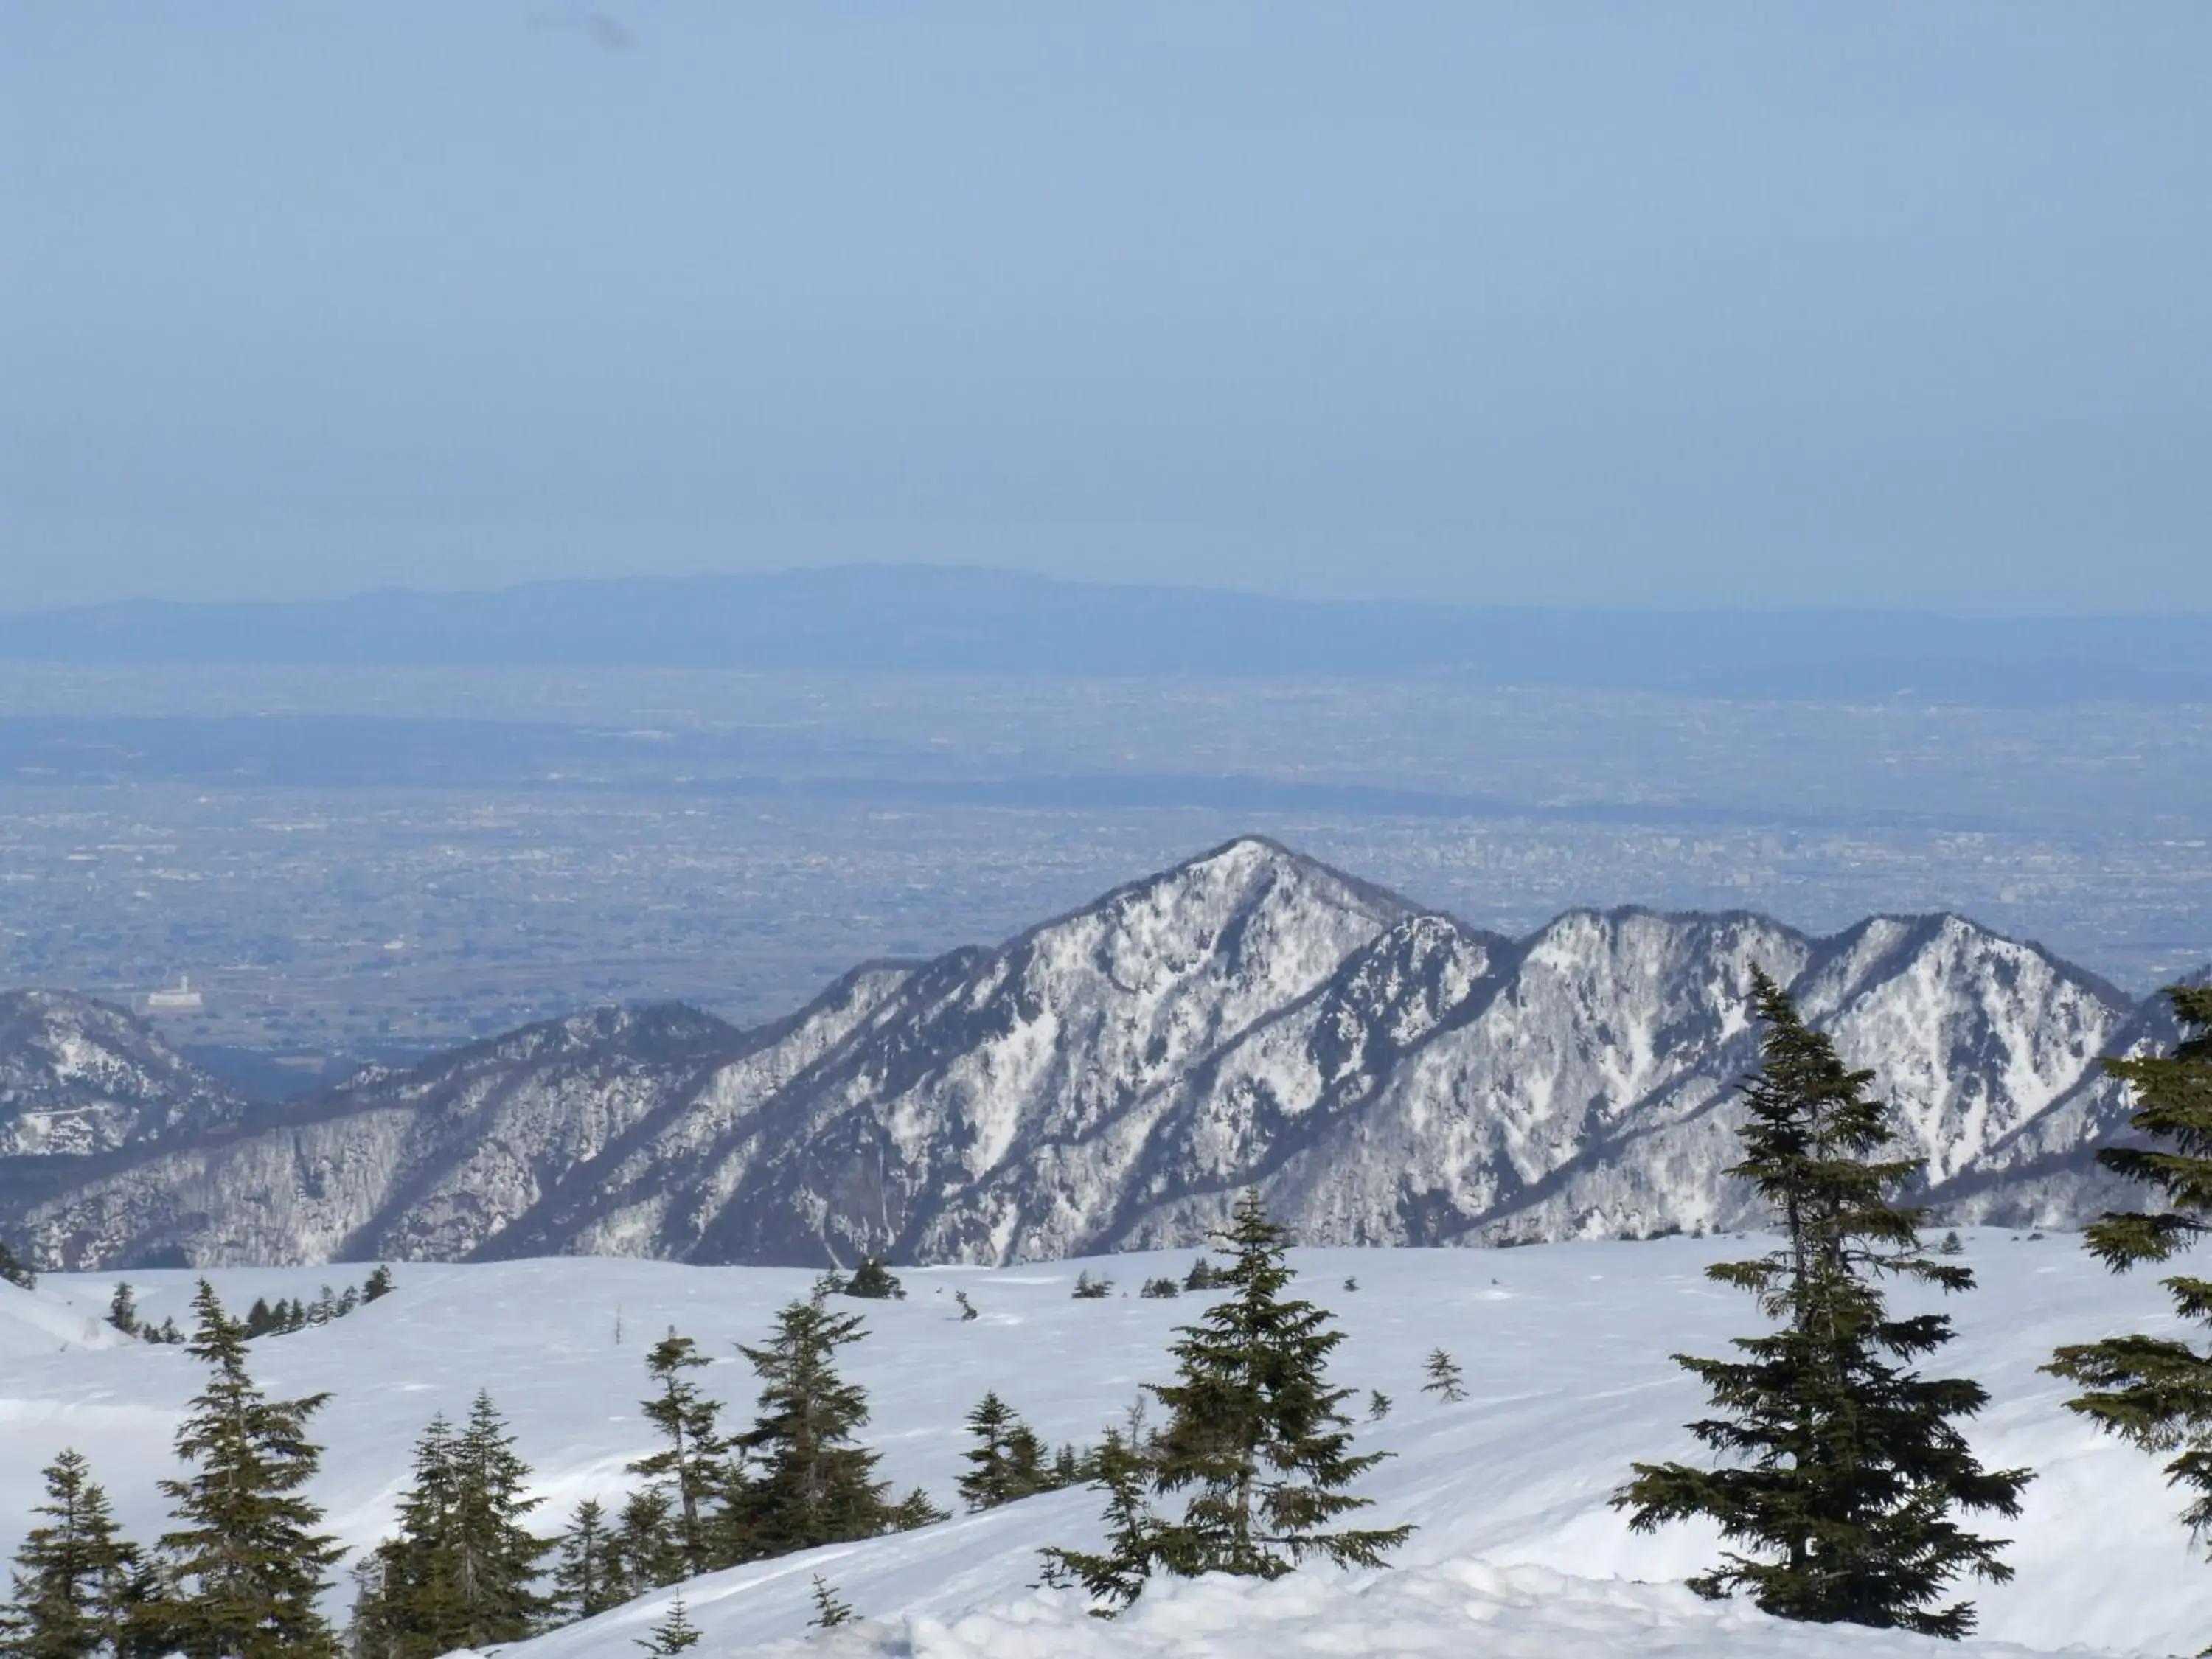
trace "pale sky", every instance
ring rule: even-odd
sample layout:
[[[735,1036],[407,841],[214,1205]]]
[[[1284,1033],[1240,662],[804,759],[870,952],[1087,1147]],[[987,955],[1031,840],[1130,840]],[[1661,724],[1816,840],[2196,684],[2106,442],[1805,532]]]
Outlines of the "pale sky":
[[[1607,605],[1861,605],[2055,611],[2212,607],[2212,6],[2171,3],[1301,4],[660,0],[647,3],[0,1],[0,608],[148,595],[320,596],[386,584],[483,587],[540,577],[915,558],[1293,592]]]

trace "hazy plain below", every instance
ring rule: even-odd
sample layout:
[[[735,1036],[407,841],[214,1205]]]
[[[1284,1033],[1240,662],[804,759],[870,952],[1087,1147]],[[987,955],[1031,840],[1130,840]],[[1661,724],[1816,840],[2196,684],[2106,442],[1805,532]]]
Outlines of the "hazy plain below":
[[[1580,688],[1492,689],[1449,679],[811,673],[705,669],[63,665],[0,663],[0,984],[59,984],[126,1000],[189,974],[208,1006],[175,1026],[185,1041],[339,1054],[437,1044],[588,1002],[680,996],[745,1022],[781,1015],[855,961],[995,939],[1236,833],[1261,832],[1486,927],[1520,933],[1572,906],[1757,909],[1822,931],[1874,911],[1963,910],[2141,990],[2212,957],[2212,706],[2185,702],[1978,706],[1912,697],[1786,702]]]

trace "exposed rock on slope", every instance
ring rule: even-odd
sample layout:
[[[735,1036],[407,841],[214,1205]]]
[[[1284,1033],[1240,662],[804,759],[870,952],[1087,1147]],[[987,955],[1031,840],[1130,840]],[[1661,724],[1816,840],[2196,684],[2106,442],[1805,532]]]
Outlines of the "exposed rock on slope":
[[[745,1033],[683,1007],[580,1015],[327,1091],[269,1129],[218,1131],[92,1159],[50,1158],[35,1182],[16,1181],[9,1227],[52,1262],[213,1261],[592,1252],[714,1261],[1009,1260],[1194,1242],[1249,1183],[1310,1243],[1498,1241],[1733,1225],[1746,1213],[1733,1182],[1735,1085],[1756,1056],[1747,1005],[1753,964],[1792,982],[1806,1011],[1896,1103],[1938,1203],[1980,1218],[2065,1224],[2099,1205],[2087,1153],[2122,1130],[2124,1113],[2096,1057],[2157,1035],[2156,1012],[2042,951],[1951,916],[1874,919],[1824,939],[1756,915],[1571,912],[1525,941],[1477,932],[1263,841],[1240,840],[989,950],[963,949],[927,963],[866,966],[781,1025]]]
[[[31,989],[0,994],[0,1156],[100,1153],[217,1130],[243,1120],[244,1099],[177,1053],[149,1025],[114,1006],[66,992]]]

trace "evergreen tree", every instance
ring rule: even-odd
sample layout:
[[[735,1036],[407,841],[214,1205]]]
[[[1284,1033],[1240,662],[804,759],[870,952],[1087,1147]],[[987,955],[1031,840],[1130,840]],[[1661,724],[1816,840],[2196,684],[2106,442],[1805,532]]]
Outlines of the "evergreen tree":
[[[635,1640],[634,1644],[659,1659],[683,1652],[696,1645],[702,1638],[702,1633],[690,1622],[684,1602],[680,1597],[672,1603],[669,1613],[645,1638]]]
[[[548,1604],[533,1589],[553,1543],[532,1534],[525,1522],[543,1499],[526,1495],[531,1471],[514,1449],[515,1440],[487,1392],[478,1391],[467,1423],[453,1446],[454,1506],[451,1547],[465,1628],[459,1646],[483,1647],[532,1635]]]
[[[414,1448],[410,1484],[398,1501],[398,1535],[379,1545],[373,1553],[374,1595],[366,1583],[356,1606],[350,1634],[356,1647],[368,1647],[382,1659],[427,1659],[463,1644],[467,1616],[454,1545],[459,1501],[456,1439],[450,1423],[441,1413],[433,1416]]]
[[[1388,1416],[1395,1403],[1390,1396],[1380,1389],[1371,1389],[1370,1393],[1369,1407],[1369,1418],[1370,1422],[1380,1422]]]
[[[276,1319],[265,1298],[257,1297],[248,1311],[244,1322],[244,1333],[247,1340],[252,1340],[269,1334],[276,1328]]]
[[[118,1281],[112,1296],[107,1321],[115,1329],[126,1334],[136,1335],[140,1329],[140,1321],[132,1288],[127,1281]]]
[[[1140,1287],[1139,1297],[1147,1299],[1170,1299],[1178,1297],[1181,1288],[1174,1279],[1164,1276],[1156,1276],[1146,1279]]]
[[[905,1292],[899,1280],[891,1273],[885,1259],[875,1256],[864,1256],[851,1278],[843,1286],[843,1293],[850,1297],[870,1299],[903,1299]]]
[[[2172,1054],[2106,1060],[2106,1070],[2131,1085],[2136,1108],[2130,1123],[2151,1145],[2100,1151],[2103,1165],[2157,1192],[2171,1207],[2158,1212],[2110,1212],[2086,1230],[2085,1246],[2115,1273],[2170,1259],[2212,1229],[2212,986],[2171,987],[2166,992],[2183,1036]],[[2137,1334],[2062,1347],[2046,1369],[2087,1389],[2067,1406],[2105,1431],[2150,1452],[2176,1454],[2165,1465],[2170,1483],[2195,1493],[2181,1517],[2199,1538],[2212,1532],[2212,1360],[2185,1340]],[[2183,1321],[2212,1323],[2212,1279],[2177,1274],[2162,1281]]]
[[[1071,1293],[1073,1299],[1104,1299],[1111,1296],[1113,1282],[1109,1277],[1092,1275],[1088,1269],[1079,1271],[1078,1279]]]
[[[1147,1502],[1155,1474],[1150,1462],[1126,1441],[1118,1430],[1109,1426],[1091,1461],[1092,1480],[1106,1493],[1106,1542],[1101,1552],[1084,1552],[1048,1546],[1043,1549],[1045,1582],[1056,1585],[1074,1582],[1100,1605],[1092,1611],[1107,1619],[1137,1599],[1159,1558],[1160,1527]]]
[[[718,1428],[722,1403],[706,1396],[688,1374],[709,1364],[691,1340],[671,1330],[647,1354],[647,1369],[659,1391],[644,1403],[643,1413],[667,1441],[662,1449],[629,1465],[629,1472],[647,1476],[669,1492],[674,1529],[671,1545],[682,1564],[684,1577],[696,1576],[725,1563],[716,1559],[709,1507],[724,1480],[729,1444]]]
[[[611,1584],[619,1587],[617,1601],[627,1601],[649,1589],[677,1582],[684,1576],[683,1559],[673,1541],[673,1502],[666,1490],[648,1488],[631,1493],[626,1499],[616,1528],[610,1553]]]
[[[854,1617],[852,1607],[838,1596],[834,1588],[819,1573],[812,1577],[812,1595],[814,1611],[808,1622],[813,1627],[830,1628],[848,1623]]]
[[[823,1544],[870,1537],[886,1530],[892,1519],[884,1485],[872,1479],[878,1455],[854,1441],[870,1415],[863,1389],[837,1375],[836,1353],[864,1335],[860,1316],[833,1313],[818,1294],[788,1304],[778,1316],[775,1334],[763,1346],[739,1348],[762,1380],[756,1425],[735,1441],[752,1466],[729,1493],[726,1560],[757,1559]]]
[[[1997,1583],[2012,1577],[1995,1540],[1966,1532],[1953,1517],[1954,1509],[2016,1516],[2028,1471],[1984,1472],[1952,1420],[1979,1411],[1988,1395],[1971,1379],[1924,1379],[1910,1364],[1951,1340],[1947,1316],[1890,1317],[1877,1279],[1897,1275],[1954,1292],[1972,1288],[1971,1270],[1931,1259],[1919,1247],[1920,1212],[1893,1206],[1887,1196],[1917,1170],[1914,1161],[1876,1159],[1895,1138],[1886,1104],[1866,1096],[1872,1073],[1847,1071],[1826,1036],[1807,1028],[1784,990],[1755,971],[1756,1012],[1765,1023],[1760,1069],[1744,1086],[1743,1158],[1729,1173],[1753,1183],[1784,1234],[1781,1248],[1766,1256],[1709,1267],[1708,1276],[1750,1292],[1780,1329],[1734,1342],[1742,1359],[1676,1358],[1709,1389],[1718,1415],[1688,1425],[1703,1443],[1741,1462],[1710,1471],[1678,1463],[1642,1464],[1613,1499],[1639,1532],[1695,1515],[1711,1519],[1735,1548],[1691,1587],[1713,1597],[1745,1587],[1765,1612],[1790,1619],[1893,1627],[1954,1638],[1972,1628],[1970,1606],[1931,1607],[1961,1571]]]
[[[1285,1261],[1285,1231],[1269,1220],[1255,1188],[1239,1200],[1229,1231],[1215,1236],[1236,1252],[1220,1282],[1226,1292],[1174,1346],[1180,1380],[1148,1389],[1171,1413],[1160,1438],[1155,1490],[1163,1495],[1193,1490],[1183,1519],[1162,1527],[1158,1553],[1179,1574],[1218,1571],[1273,1577],[1312,1555],[1344,1565],[1375,1565],[1411,1534],[1412,1528],[1328,1530],[1332,1522],[1370,1503],[1344,1490],[1389,1454],[1355,1454],[1342,1404],[1354,1390],[1328,1385],[1327,1358],[1343,1339],[1324,1309],[1284,1295],[1295,1274]]]
[[[935,1504],[923,1487],[916,1486],[910,1489],[904,1498],[888,1510],[885,1526],[888,1531],[916,1530],[950,1519],[951,1511]]]
[[[38,1275],[34,1269],[7,1245],[4,1241],[0,1241],[0,1279],[27,1291],[35,1289]]]
[[[344,1639],[344,1652],[348,1659],[398,1659],[399,1638],[386,1595],[387,1545],[369,1550],[356,1560],[351,1570],[355,1595]]]
[[[1183,1281],[1182,1289],[1186,1291],[1201,1291],[1217,1287],[1219,1282],[1217,1271],[1206,1255],[1200,1255],[1196,1258]]]
[[[1064,1443],[1055,1453],[1048,1475],[1044,1483],[1046,1490],[1063,1489],[1094,1479],[1096,1460],[1095,1454],[1079,1453],[1073,1444]]]
[[[1423,1384],[1422,1392],[1438,1394],[1445,1403],[1458,1403],[1466,1398],[1462,1369],[1448,1352],[1437,1346],[1431,1352],[1425,1363],[1425,1373],[1429,1380]]]
[[[1344,1489],[1388,1455],[1354,1453],[1343,1403],[1354,1390],[1328,1386],[1326,1361],[1342,1339],[1325,1310],[1284,1295],[1292,1279],[1284,1230],[1269,1221],[1256,1190],[1248,1190],[1236,1207],[1230,1230],[1213,1235],[1235,1251],[1231,1265],[1207,1274],[1210,1287],[1226,1291],[1195,1324],[1179,1328],[1177,1382],[1146,1388],[1170,1413],[1168,1425],[1155,1436],[1146,1430],[1142,1396],[1131,1410],[1127,1431],[1110,1430],[1087,1464],[1091,1478],[1106,1492],[1108,1546],[1097,1553],[1051,1547],[1043,1552],[1050,1580],[1079,1582],[1108,1617],[1136,1598],[1155,1570],[1188,1577],[1214,1571],[1273,1578],[1316,1555],[1342,1565],[1377,1565],[1413,1528],[1330,1528],[1332,1523],[1369,1504]],[[1164,1521],[1151,1506],[1154,1498],[1188,1492],[1181,1520]]]
[[[966,1428],[977,1443],[962,1455],[969,1468],[957,1479],[957,1489],[972,1510],[979,1511],[1025,1497],[1041,1489],[1042,1446],[1020,1418],[993,1391],[988,1391],[966,1419]]]
[[[388,1265],[379,1264],[367,1278],[362,1288],[361,1300],[364,1303],[374,1302],[391,1293],[394,1287],[393,1278]]]
[[[970,1322],[977,1320],[981,1316],[964,1290],[957,1290],[954,1294],[956,1302],[960,1310],[960,1318],[963,1322]]]
[[[554,1572],[551,1607],[559,1620],[568,1623],[589,1618],[628,1599],[622,1593],[622,1574],[601,1504],[588,1498],[580,1504],[571,1522],[558,1540],[559,1557]]]
[[[193,1303],[198,1323],[188,1349],[211,1373],[175,1438],[176,1455],[193,1471],[187,1479],[161,1481],[178,1525],[161,1540],[179,1592],[169,1616],[173,1644],[191,1659],[331,1659],[337,1644],[314,1605],[342,1552],[316,1529],[323,1512],[301,1494],[319,1468],[320,1449],[307,1438],[307,1424],[328,1401],[325,1395],[272,1401],[251,1381],[242,1326],[226,1315],[211,1285],[202,1279]]]
[[[46,1501],[32,1510],[47,1523],[33,1527],[15,1559],[11,1601],[0,1610],[0,1654],[7,1659],[104,1659],[125,1650],[132,1628],[138,1563],[137,1551],[120,1536],[103,1490],[90,1480],[87,1461],[73,1449],[64,1450],[43,1472]]]
[[[1018,1497],[1051,1488],[1052,1473],[1047,1465],[1045,1444],[1028,1424],[1017,1417],[1005,1436],[1007,1483],[1012,1495]]]

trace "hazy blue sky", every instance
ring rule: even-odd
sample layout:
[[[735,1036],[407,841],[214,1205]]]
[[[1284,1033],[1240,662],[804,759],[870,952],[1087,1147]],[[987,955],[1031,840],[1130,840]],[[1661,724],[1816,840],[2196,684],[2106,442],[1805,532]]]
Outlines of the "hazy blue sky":
[[[2212,555],[2212,3],[1674,5],[931,3],[369,3],[0,1],[0,606],[143,594],[322,594],[383,583],[483,586],[541,576],[917,557],[1279,589],[1520,600],[2205,609]]]

